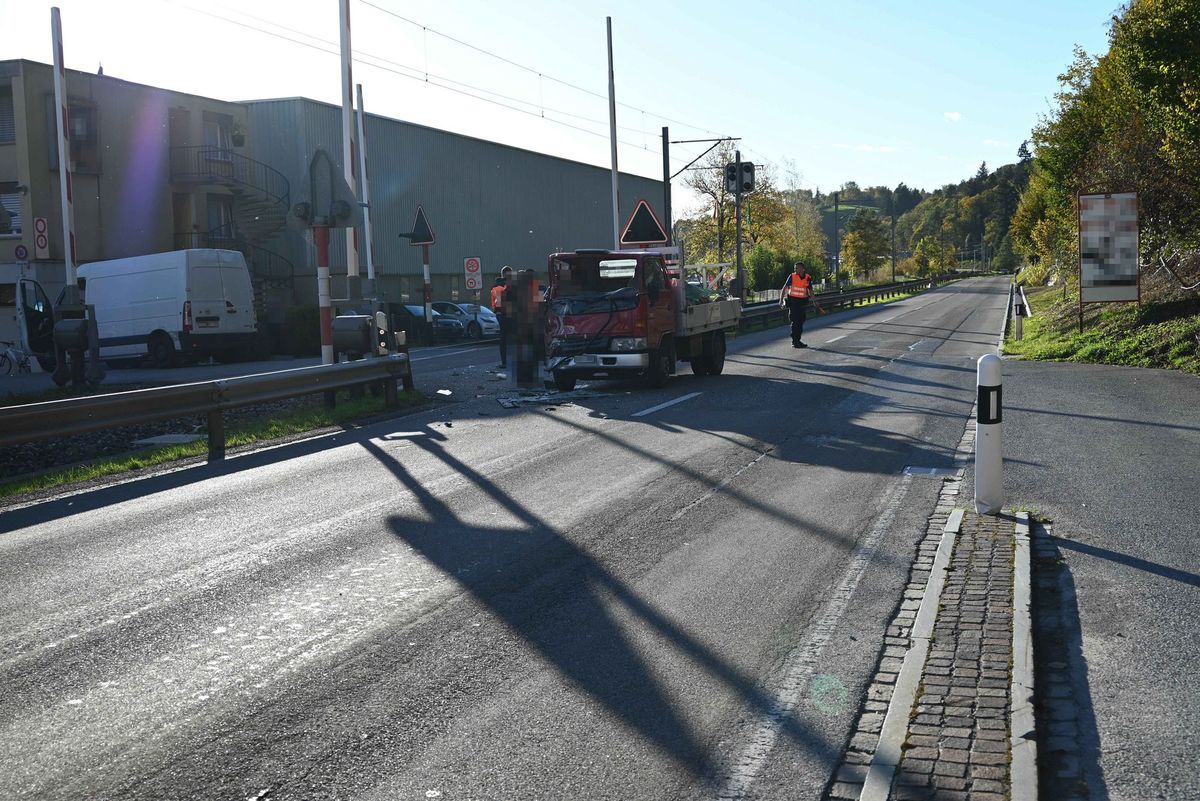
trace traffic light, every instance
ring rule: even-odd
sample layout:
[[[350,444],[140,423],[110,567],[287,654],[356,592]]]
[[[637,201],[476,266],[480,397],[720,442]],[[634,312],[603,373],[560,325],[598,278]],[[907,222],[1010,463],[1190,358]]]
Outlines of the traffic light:
[[[741,174],[738,173],[738,165],[736,162],[725,165],[725,175],[726,191],[733,194],[740,194],[753,191],[755,184],[755,167],[754,163],[744,162],[740,163]]]
[[[726,191],[735,194],[738,192],[737,167],[736,163],[730,163],[725,166],[725,175]]]
[[[753,191],[755,186],[755,164],[742,161],[741,166],[742,173],[740,177],[740,184],[739,188],[740,192],[744,193]]]

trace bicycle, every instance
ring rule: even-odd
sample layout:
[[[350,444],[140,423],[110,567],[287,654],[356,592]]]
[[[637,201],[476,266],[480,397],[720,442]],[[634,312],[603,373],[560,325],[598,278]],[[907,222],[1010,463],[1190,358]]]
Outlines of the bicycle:
[[[15,369],[20,374],[30,374],[32,370],[29,354],[18,348],[14,342],[6,341],[0,341],[0,347],[4,347],[4,351],[0,355],[0,375],[12,375]]]

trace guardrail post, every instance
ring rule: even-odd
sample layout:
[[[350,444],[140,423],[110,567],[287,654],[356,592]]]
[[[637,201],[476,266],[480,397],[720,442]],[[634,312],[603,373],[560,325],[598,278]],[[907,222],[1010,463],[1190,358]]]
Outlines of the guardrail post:
[[[411,365],[411,359],[409,356],[409,348],[407,342],[407,331],[395,332],[397,353],[404,353],[407,358],[406,365],[406,369],[402,377],[403,386],[405,391],[413,391],[414,387]]]
[[[219,461],[225,459],[225,434],[222,410],[211,410],[207,414],[208,446],[208,461]]]

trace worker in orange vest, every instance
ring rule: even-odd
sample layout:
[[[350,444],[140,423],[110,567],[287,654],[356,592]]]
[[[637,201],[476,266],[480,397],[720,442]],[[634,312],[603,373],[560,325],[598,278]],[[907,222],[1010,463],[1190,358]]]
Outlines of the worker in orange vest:
[[[507,346],[511,335],[512,319],[506,306],[504,298],[505,293],[512,282],[513,273],[512,268],[505,265],[491,290],[491,307],[497,318],[500,330],[499,335],[500,362],[498,369],[507,369]]]
[[[792,347],[797,348],[804,348],[809,347],[802,340],[803,327],[806,317],[806,312],[813,295],[812,286],[812,280],[802,262],[797,262],[794,266],[794,271],[788,277],[781,290],[780,303],[781,308],[786,305],[789,310],[791,322]]]

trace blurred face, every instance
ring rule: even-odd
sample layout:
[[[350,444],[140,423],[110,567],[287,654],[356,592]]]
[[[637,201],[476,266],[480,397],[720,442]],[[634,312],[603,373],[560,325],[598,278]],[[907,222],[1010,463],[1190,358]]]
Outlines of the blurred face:
[[[506,283],[511,283],[513,275],[512,269],[507,269],[502,270],[501,276],[502,280]]]

